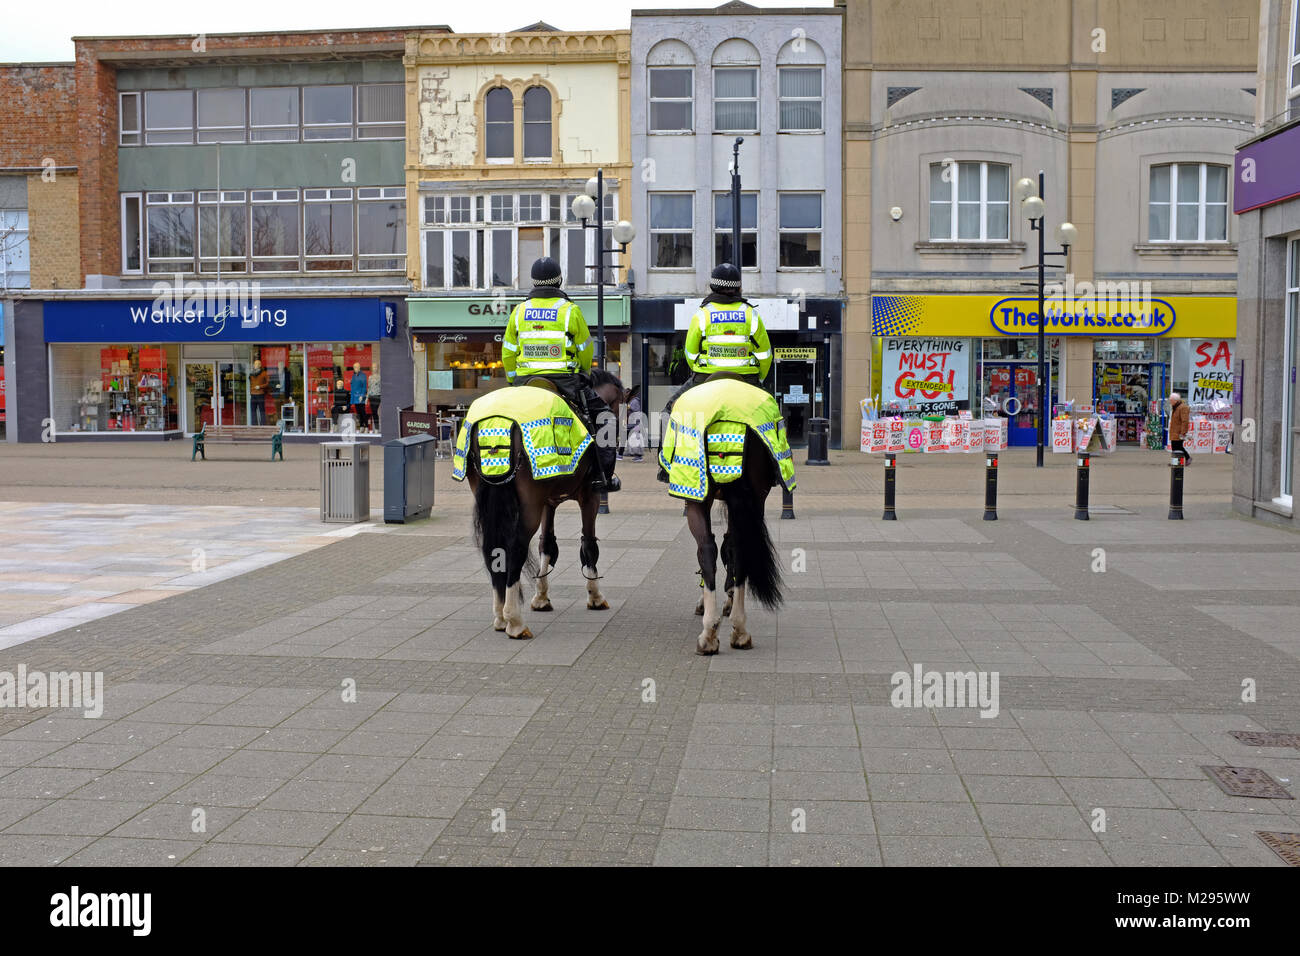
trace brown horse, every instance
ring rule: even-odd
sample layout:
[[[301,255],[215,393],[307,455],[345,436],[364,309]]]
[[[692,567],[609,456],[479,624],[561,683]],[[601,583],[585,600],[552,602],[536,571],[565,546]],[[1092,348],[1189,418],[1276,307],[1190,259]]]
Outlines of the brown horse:
[[[596,457],[596,433],[572,474],[542,479],[534,478],[517,424],[511,427],[511,461],[519,463],[512,475],[503,480],[483,477],[479,471],[477,433],[472,437],[467,454],[467,475],[475,500],[473,526],[494,591],[493,627],[513,639],[529,639],[534,636],[523,620],[522,572],[532,566],[528,547],[540,528],[539,554],[541,567],[537,575],[537,591],[530,606],[537,611],[551,611],[547,577],[557,561],[559,551],[553,523],[557,506],[567,500],[577,501],[582,517],[580,557],[583,574],[587,581],[587,608],[600,611],[610,607],[598,587],[597,563],[599,551],[594,527],[601,493],[592,486],[592,470],[600,467]],[[597,368],[590,373],[593,388],[617,418],[623,389],[618,377]],[[554,389],[549,381],[536,384]],[[516,387],[535,387],[532,383]]]

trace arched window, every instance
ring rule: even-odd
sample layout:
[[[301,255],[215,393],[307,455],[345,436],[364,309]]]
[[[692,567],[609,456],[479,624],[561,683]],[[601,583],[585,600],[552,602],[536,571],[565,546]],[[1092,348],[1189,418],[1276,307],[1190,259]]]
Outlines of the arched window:
[[[485,99],[485,155],[488,162],[514,162],[514,125],[513,98],[510,90],[504,87],[495,87],[487,92]]]
[[[524,94],[524,160],[550,160],[552,156],[552,116],[551,111],[552,101],[550,91],[541,86],[535,86],[527,89]]]

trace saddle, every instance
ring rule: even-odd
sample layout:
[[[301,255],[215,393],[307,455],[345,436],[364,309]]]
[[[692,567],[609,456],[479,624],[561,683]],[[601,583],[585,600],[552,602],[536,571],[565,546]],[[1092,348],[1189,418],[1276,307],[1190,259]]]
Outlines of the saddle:
[[[582,401],[582,391],[578,392],[576,399],[562,391],[551,376],[541,375],[534,375],[522,380],[521,385],[543,389],[559,396],[579,418],[587,428],[589,433],[594,434],[596,430],[592,421],[588,410]]]

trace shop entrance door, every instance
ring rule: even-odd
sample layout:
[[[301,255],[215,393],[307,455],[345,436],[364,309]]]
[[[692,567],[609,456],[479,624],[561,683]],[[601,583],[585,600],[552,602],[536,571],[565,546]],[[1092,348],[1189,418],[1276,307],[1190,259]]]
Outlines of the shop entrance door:
[[[216,366],[220,392],[217,405],[220,415],[219,419],[222,425],[250,425],[248,364],[243,361],[217,361]]]
[[[774,390],[782,414],[786,421],[787,439],[791,446],[806,445],[808,438],[808,420],[818,412],[813,400],[817,391],[815,349],[784,349],[800,357],[788,359],[781,358],[779,348],[777,359],[774,363]],[[810,357],[804,358],[802,353],[807,353]]]
[[[205,424],[215,424],[214,364],[210,361],[187,361],[184,366],[185,376],[185,425],[187,434],[192,434],[202,429]]]
[[[1036,386],[1038,370],[1036,363],[1032,364],[1008,362],[986,362],[984,366],[984,395],[996,405],[997,412],[1008,419],[1008,446],[1036,446],[1038,437],[1037,390]]]

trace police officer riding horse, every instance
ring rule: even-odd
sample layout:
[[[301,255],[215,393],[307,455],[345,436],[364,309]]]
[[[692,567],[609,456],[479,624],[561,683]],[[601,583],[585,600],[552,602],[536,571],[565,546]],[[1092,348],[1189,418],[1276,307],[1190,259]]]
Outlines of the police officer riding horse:
[[[544,257],[534,261],[531,272],[533,287],[527,299],[514,308],[510,315],[503,338],[502,363],[510,385],[528,384],[551,385],[583,420],[596,440],[599,469],[593,469],[593,485],[601,490],[618,491],[622,483],[614,473],[617,447],[616,429],[614,440],[601,440],[611,432],[600,427],[612,417],[610,408],[593,389],[587,375],[593,363],[594,344],[581,310],[561,288],[561,270],[554,258]]]

